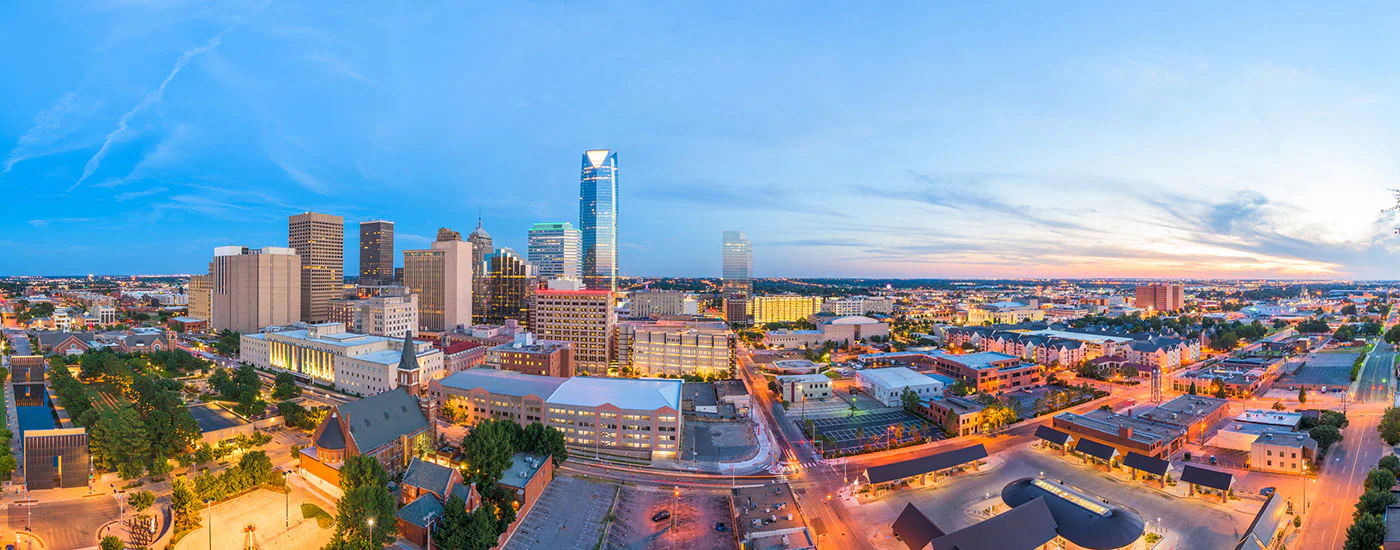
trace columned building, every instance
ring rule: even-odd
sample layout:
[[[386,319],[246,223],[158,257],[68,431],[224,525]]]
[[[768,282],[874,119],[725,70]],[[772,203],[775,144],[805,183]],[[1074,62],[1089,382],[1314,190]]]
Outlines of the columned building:
[[[580,223],[582,254],[582,268],[585,285],[588,289],[614,291],[617,287],[618,265],[618,157],[616,152],[608,150],[588,150],[583,154],[580,193]]]

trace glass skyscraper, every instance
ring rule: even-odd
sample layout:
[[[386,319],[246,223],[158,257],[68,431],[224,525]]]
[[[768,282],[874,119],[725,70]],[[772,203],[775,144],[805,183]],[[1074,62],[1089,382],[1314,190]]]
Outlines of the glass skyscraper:
[[[618,264],[617,260],[618,230],[618,182],[617,178],[618,162],[617,153],[609,150],[588,150],[583,154],[580,191],[580,226],[582,246],[582,268],[585,285],[590,289],[615,291],[617,287]]]
[[[535,266],[538,277],[542,279],[580,279],[580,231],[567,222],[546,222],[534,224],[528,234],[528,261]]]
[[[743,233],[738,231],[722,231],[722,276],[723,284],[726,294],[741,294],[745,296],[749,295],[751,290],[752,270],[752,249],[749,241]]]

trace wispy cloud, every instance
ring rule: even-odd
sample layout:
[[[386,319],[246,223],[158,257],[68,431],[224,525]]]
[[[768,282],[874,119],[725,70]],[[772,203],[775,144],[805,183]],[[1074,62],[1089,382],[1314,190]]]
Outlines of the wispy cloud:
[[[401,242],[409,242],[428,243],[432,241],[433,239],[429,237],[413,234],[405,233],[395,233],[395,239]]]
[[[34,227],[41,229],[49,227],[52,223],[81,223],[94,221],[94,218],[51,218],[49,219],[35,219],[29,220],[29,224]]]
[[[273,158],[272,162],[282,170],[294,181],[306,189],[321,194],[327,194],[329,191],[329,187],[317,177],[306,171],[279,159]]]
[[[113,144],[130,139],[133,133],[130,129],[130,123],[133,118],[151,108],[162,100],[165,92],[170,83],[194,57],[214,49],[220,45],[224,35],[231,29],[225,29],[207,41],[204,45],[185,51],[176,61],[170,72],[157,88],[145,95],[139,103],[120,118],[116,129],[108,133],[101,147],[86,164],[82,176],[66,191],[71,192],[89,178],[100,166]]]
[[[101,100],[87,100],[80,96],[76,90],[63,95],[48,108],[37,114],[30,129],[21,136],[16,145],[7,156],[0,174],[9,173],[16,164],[24,160],[45,154],[37,149],[42,146],[51,144],[72,132],[75,127],[64,124],[68,119],[76,115],[89,114],[102,106]]]
[[[373,86],[378,87],[379,83],[373,79],[366,76],[358,71],[347,62],[340,58],[325,52],[314,52],[306,57],[307,59],[327,66],[338,73],[352,78]]]
[[[140,191],[136,191],[124,192],[116,195],[115,199],[122,202],[137,198],[149,196],[168,191],[168,188],[162,187],[157,188],[153,188]]]

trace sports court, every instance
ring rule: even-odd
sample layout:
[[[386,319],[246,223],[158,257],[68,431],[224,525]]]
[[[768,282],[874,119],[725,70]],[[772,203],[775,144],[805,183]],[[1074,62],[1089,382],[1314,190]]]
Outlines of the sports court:
[[[246,423],[231,412],[217,405],[206,403],[202,403],[188,406],[189,411],[199,425],[201,432],[210,432],[230,428]]]
[[[811,422],[818,437],[825,436],[832,441],[830,450],[844,450],[855,449],[865,445],[874,445],[880,448],[890,443],[890,437],[895,433],[890,427],[899,426],[900,435],[894,440],[895,444],[911,441],[921,438],[943,439],[941,431],[922,419],[901,409],[892,409],[878,412],[863,413],[850,417],[806,418]],[[805,429],[805,421],[799,416],[792,416],[793,421],[801,429]]]

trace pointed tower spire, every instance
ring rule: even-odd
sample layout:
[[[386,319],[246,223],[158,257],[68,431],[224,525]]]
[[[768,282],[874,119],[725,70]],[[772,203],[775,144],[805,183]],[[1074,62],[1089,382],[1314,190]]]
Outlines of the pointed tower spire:
[[[401,358],[398,368],[402,370],[408,370],[410,371],[417,370],[419,366],[416,354],[416,348],[413,341],[411,331],[407,330],[405,332]]]

